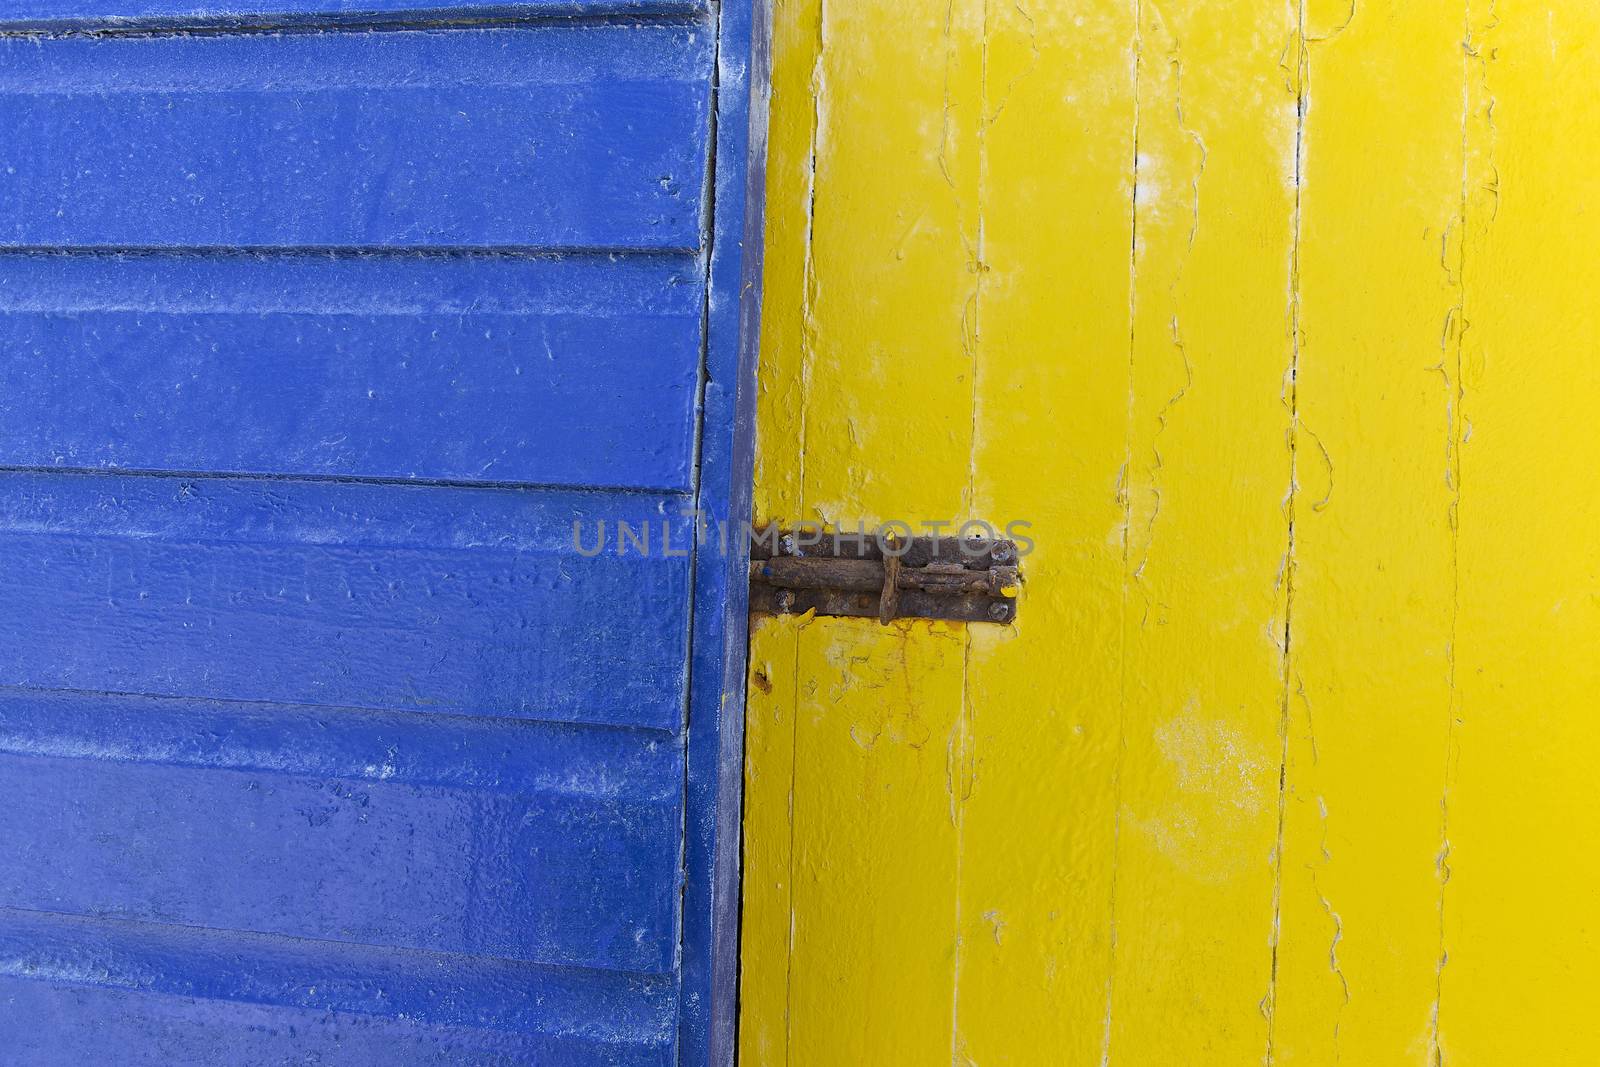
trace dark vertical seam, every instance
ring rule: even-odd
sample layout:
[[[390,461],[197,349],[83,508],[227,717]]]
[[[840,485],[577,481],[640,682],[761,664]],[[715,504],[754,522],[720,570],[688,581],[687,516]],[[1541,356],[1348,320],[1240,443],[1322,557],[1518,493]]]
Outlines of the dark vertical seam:
[[[1308,111],[1310,71],[1305,0],[1299,0],[1296,18],[1295,44],[1297,51],[1295,69],[1296,123],[1290,271],[1290,306],[1291,354],[1287,386],[1289,425],[1290,476],[1287,508],[1287,541],[1284,562],[1284,608],[1281,655],[1281,691],[1279,725],[1280,758],[1272,904],[1271,943],[1268,991],[1263,1003],[1267,1021],[1266,1064],[1270,1067],[1274,1063],[1281,931],[1284,857],[1287,807],[1287,770],[1289,755],[1289,726],[1292,697],[1292,630],[1295,581],[1296,507],[1298,496],[1298,449],[1299,439],[1298,373],[1302,331],[1300,265],[1306,121]]]
[[[804,519],[806,471],[809,425],[809,386],[816,333],[814,318],[818,295],[814,247],[816,226],[819,153],[826,103],[825,55],[826,47],[827,0],[818,0],[816,48],[810,81],[812,100],[812,117],[807,176],[808,180],[802,290],[799,380],[799,450],[796,475],[796,519]]]
[[[706,386],[709,382],[710,336],[710,316],[716,236],[715,211],[718,145],[718,124],[722,38],[722,0],[711,0],[710,11],[713,43],[708,104],[708,147],[701,213],[703,290],[702,297],[699,364],[697,370],[692,488],[695,519],[694,549],[688,561],[681,729],[683,759],[680,797],[678,885],[677,890],[677,938],[674,967],[678,1004],[677,1026],[674,1030],[674,1058],[682,1052],[683,962],[686,950],[688,871],[690,788],[690,735],[694,688],[695,633],[699,607],[697,593],[700,559],[705,546],[700,544],[701,475]],[[715,881],[714,869],[707,872],[709,881]]]
[[[806,467],[809,427],[809,384],[816,337],[814,318],[818,295],[815,249],[819,155],[827,103],[825,68],[828,0],[818,0],[815,51],[809,83],[812,106],[807,178],[806,222],[803,255],[799,365],[799,445],[795,476],[795,519],[804,519],[806,504]],[[796,848],[798,815],[795,804],[798,791],[801,673],[800,661],[801,645],[808,624],[802,620],[794,625],[793,680],[791,703],[791,757],[788,804],[788,919],[784,1000],[784,1066],[789,1067],[793,1061],[793,1007],[797,917]]]
[[[789,779],[787,883],[788,899],[788,928],[786,938],[786,958],[784,1020],[784,1067],[792,1065],[792,1033],[793,967],[795,950],[796,906],[795,856],[796,850],[796,814],[795,801],[798,791],[798,748],[801,680],[800,663],[801,642],[807,624],[803,621],[794,626],[793,635],[794,642],[792,680],[791,719],[791,762]]]

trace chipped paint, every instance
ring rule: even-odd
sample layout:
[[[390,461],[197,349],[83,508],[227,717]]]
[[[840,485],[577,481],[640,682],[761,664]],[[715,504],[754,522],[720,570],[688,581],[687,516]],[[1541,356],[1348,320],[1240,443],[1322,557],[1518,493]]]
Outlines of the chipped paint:
[[[745,1064],[908,1063],[1085,1065],[1578,1063],[1591,1059],[1589,890],[1600,870],[1580,831],[1597,811],[1588,769],[1600,755],[1594,693],[1600,691],[1599,492],[1590,412],[1600,403],[1596,246],[1600,110],[1585,104],[1600,70],[1600,7],[1501,0],[1206,0],[948,0],[924,14],[877,0],[780,1],[757,513],[770,521],[971,515],[1027,517],[1040,535],[1016,627],[983,632],[942,624],[769,619],[758,628],[749,724],[743,1042]]]

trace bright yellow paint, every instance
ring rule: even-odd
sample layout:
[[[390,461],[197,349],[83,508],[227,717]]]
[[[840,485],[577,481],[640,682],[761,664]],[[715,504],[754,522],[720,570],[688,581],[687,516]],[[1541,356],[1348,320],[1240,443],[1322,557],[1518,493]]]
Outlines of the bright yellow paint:
[[[1536,4],[1505,0],[1474,3],[1474,57],[1469,65],[1471,160],[1464,262],[1466,330],[1456,379],[1461,414],[1456,726],[1448,773],[1448,884],[1444,896],[1446,950],[1440,1024],[1447,1063],[1592,1063],[1596,1057],[1594,997],[1600,936],[1594,914],[1600,862],[1592,837],[1600,810],[1594,770],[1600,763],[1600,499],[1595,411],[1600,404],[1600,268],[1595,259],[1600,243],[1600,112],[1592,88],[1600,83],[1600,6],[1589,3]]]
[[[1309,31],[1304,73],[1311,103],[1305,126],[1299,264],[1300,337],[1296,395],[1301,435],[1296,521],[1288,760],[1275,1054],[1281,1063],[1325,1064],[1335,1048],[1352,1064],[1431,1063],[1440,944],[1440,808],[1450,707],[1455,548],[1451,527],[1457,414],[1452,390],[1460,338],[1464,5],[1408,0],[1391,6],[1385,18],[1350,18],[1345,7]]]
[[[1600,359],[1600,103],[1600,7],[1583,0],[1167,0],[777,0],[757,510],[763,520],[1031,520],[1037,540],[1015,628],[821,619],[764,619],[753,633],[748,739],[742,1050],[745,1067],[836,1065],[1580,1064],[1596,1061],[1595,767],[1600,758]]]

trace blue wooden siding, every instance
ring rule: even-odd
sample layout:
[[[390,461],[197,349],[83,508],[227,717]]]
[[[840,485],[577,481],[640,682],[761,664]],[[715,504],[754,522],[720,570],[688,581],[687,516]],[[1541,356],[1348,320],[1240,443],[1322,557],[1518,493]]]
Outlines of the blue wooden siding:
[[[580,0],[456,6],[391,0],[306,6],[254,0],[222,6],[137,0],[88,13],[75,1],[0,2],[0,658],[0,1043],[16,1063],[660,1064],[730,1063],[737,747],[744,611],[738,554],[694,553],[692,507],[734,522],[747,514],[750,308],[757,260],[742,249],[751,166],[748,96],[757,35],[744,4]],[[650,553],[617,551],[622,524],[652,531]],[[573,527],[610,535],[601,555],[577,551]]]
[[[706,13],[711,0],[507,0],[484,3],[451,3],[446,0],[334,0],[309,4],[301,0],[230,0],[224,3],[184,2],[180,0],[127,0],[97,4],[95,10],[86,10],[84,0],[8,0],[0,6],[0,30],[137,29],[152,27],[160,29],[243,25],[274,28],[465,24],[488,21],[517,21],[565,16],[684,16]],[[749,51],[749,42],[735,46],[740,53]]]
[[[0,39],[0,197],[8,206],[0,231],[2,246],[84,248],[636,248],[693,250],[699,247],[713,38],[704,25],[553,25],[401,32],[126,34]]]
[[[8,1008],[4,1027],[7,1055],[18,1064],[138,1064],[231,1065],[292,1063],[490,1065],[657,1067],[671,1062],[677,990],[671,977],[537,966],[488,958],[387,950],[163,924],[117,922],[27,911],[0,911],[0,994]]]
[[[684,902],[682,924],[680,1056],[682,1063],[731,1067],[736,1058],[740,829],[747,632],[748,556],[740,550],[697,560],[689,716]],[[720,5],[714,181],[716,208],[708,274],[706,358],[702,397],[703,434],[698,475],[698,504],[702,513],[742,518],[751,514],[758,320],[760,305],[771,9],[766,1],[724,2]]]
[[[0,250],[0,345],[17,357],[0,362],[0,463],[13,466],[224,472],[689,490],[694,465],[694,413],[704,299],[703,273],[690,256],[444,256],[405,254],[7,254]]]

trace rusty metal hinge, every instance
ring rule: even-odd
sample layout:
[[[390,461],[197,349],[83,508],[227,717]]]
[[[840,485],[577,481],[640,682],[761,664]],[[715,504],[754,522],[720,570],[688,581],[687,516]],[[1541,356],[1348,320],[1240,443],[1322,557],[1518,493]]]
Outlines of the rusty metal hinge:
[[[1016,616],[1016,595],[1020,577],[1016,543],[1002,539],[927,537],[880,541],[871,537],[768,530],[754,532],[750,573],[750,608],[754,613],[797,614],[813,610],[817,615],[874,617],[885,623],[895,618],[922,618],[1009,624]]]

